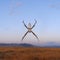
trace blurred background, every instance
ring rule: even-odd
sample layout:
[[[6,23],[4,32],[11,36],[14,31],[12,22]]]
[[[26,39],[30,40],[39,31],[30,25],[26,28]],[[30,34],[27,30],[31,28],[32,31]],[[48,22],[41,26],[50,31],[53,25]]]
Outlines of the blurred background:
[[[0,0],[0,43],[24,43],[38,44],[42,44],[47,43],[49,44],[54,43],[52,44],[58,43],[56,44],[60,43],[60,0],[2,0],[4,1]],[[33,31],[39,38],[40,42],[37,41],[37,40],[32,33],[28,34],[27,35],[22,42],[21,41],[22,37],[26,32],[27,30],[24,26],[22,22],[24,19],[24,21],[27,26],[29,22],[33,25],[35,21],[33,20],[35,19],[37,20],[37,24],[36,25],[33,29]]]

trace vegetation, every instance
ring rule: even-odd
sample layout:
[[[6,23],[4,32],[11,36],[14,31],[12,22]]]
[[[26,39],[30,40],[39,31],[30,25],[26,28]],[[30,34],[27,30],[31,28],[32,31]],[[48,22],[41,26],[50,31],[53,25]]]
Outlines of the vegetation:
[[[60,60],[60,48],[44,48],[32,47],[28,47],[30,48],[26,47],[0,47],[0,60]]]

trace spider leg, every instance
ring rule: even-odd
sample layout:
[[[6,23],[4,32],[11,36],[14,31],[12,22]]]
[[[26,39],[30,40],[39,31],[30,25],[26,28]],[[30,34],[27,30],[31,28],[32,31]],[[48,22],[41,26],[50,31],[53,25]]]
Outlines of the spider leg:
[[[27,31],[22,38],[22,41],[26,35],[27,35],[28,31]]]
[[[31,31],[35,37],[39,40],[39,39],[36,34],[32,31]]]
[[[33,26],[31,27],[34,28],[37,22],[35,19],[35,22]]]
[[[25,26],[27,28],[28,28],[24,22],[23,20],[24,27]]]

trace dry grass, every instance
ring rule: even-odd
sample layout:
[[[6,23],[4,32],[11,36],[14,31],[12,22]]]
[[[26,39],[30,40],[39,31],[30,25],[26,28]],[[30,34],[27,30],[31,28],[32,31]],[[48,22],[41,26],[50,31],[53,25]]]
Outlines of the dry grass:
[[[30,47],[31,48],[26,47],[28,48],[20,47],[0,47],[0,60],[60,60],[60,48],[36,48]]]

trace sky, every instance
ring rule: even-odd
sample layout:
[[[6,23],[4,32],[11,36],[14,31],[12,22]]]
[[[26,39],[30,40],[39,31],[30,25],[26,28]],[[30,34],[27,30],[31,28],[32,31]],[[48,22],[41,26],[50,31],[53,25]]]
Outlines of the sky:
[[[51,42],[55,42],[59,43],[60,41],[60,0],[0,0],[0,43],[29,43],[36,44],[40,43],[38,44],[42,43]],[[35,21],[33,20],[36,19],[37,21],[37,22],[36,26],[32,29],[35,34],[39,37],[39,43],[32,33],[28,34],[27,35],[24,39],[22,42],[21,40],[23,36],[26,32],[27,30],[24,26],[22,22],[24,19],[24,21],[27,26],[29,22],[33,25]]]

